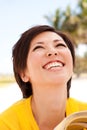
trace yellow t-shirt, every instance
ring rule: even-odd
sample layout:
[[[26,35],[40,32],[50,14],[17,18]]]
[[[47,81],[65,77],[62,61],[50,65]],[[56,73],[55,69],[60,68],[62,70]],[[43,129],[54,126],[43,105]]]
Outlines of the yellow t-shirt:
[[[30,98],[24,99],[21,100],[16,103],[6,110],[5,112],[1,113],[0,118],[0,130],[39,130],[39,128],[34,118],[31,108],[31,96]],[[86,110],[87,108],[87,103],[83,103],[75,100],[71,98],[70,97],[67,101],[66,110],[66,116],[67,116],[72,113],[75,112],[82,110]]]
[[[13,105],[0,115],[0,130],[39,130],[38,126],[36,122],[32,113],[31,106],[31,96],[30,98],[24,99],[23,99],[19,101]]]
[[[75,112],[86,110],[87,110],[87,102],[82,102],[77,100],[73,98],[69,98],[67,101],[66,108],[66,116],[67,116]]]

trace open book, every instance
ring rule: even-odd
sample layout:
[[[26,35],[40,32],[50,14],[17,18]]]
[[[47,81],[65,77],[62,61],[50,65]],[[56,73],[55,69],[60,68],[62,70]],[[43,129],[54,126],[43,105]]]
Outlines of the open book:
[[[79,111],[81,112],[76,112],[68,116],[57,126],[56,127],[54,130],[87,130],[87,111]]]

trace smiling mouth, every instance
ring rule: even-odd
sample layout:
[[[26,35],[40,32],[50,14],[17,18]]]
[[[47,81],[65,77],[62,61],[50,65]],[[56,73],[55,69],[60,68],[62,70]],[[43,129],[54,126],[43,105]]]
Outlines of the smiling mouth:
[[[53,61],[55,62],[50,62],[43,66],[43,68],[48,70],[53,69],[60,68],[64,66],[64,65],[65,64],[60,61]]]

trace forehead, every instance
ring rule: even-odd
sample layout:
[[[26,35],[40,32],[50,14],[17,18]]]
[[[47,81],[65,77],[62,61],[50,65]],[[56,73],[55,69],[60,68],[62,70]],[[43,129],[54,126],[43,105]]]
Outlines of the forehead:
[[[32,39],[31,43],[32,43],[36,42],[34,43],[39,42],[49,41],[52,40],[50,41],[55,40],[63,40],[61,36],[54,32],[48,31],[44,32],[43,32],[39,34]]]

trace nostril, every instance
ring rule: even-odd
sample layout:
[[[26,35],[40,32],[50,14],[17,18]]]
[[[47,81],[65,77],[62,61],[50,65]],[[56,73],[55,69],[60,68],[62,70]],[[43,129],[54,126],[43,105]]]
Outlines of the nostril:
[[[54,54],[57,55],[57,53]]]
[[[51,54],[52,53],[48,53],[47,56],[56,55],[57,55],[57,53]]]
[[[53,54],[49,53],[48,56],[51,56]]]

